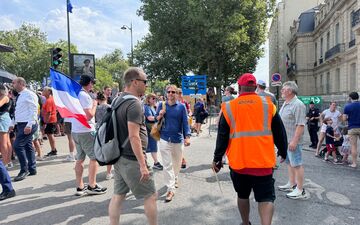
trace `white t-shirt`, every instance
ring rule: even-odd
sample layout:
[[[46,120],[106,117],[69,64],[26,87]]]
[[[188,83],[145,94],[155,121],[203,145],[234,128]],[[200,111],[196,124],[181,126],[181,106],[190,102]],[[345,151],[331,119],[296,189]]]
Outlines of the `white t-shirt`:
[[[322,112],[322,114],[325,116],[322,118],[326,119],[324,118],[329,118],[329,117],[331,118],[333,123],[332,126],[334,128],[336,128],[339,124],[340,120],[339,122],[339,116],[342,114],[337,110],[336,110],[333,112],[330,111],[330,109],[327,109]]]
[[[86,127],[78,121],[79,120],[73,119],[71,120],[72,124],[72,132],[75,133],[85,133],[95,131],[95,117],[94,117],[89,121],[88,122],[91,127],[92,128],[88,128]],[[91,109],[93,106],[93,100],[90,95],[86,92],[82,90],[79,94],[78,97],[81,105],[83,109]]]

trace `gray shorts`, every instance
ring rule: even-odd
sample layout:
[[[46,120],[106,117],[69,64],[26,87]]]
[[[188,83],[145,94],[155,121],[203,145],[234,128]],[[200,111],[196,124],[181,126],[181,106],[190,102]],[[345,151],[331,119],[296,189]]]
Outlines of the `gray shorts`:
[[[94,147],[95,136],[90,132],[87,133],[72,133],[72,136],[75,143],[77,152],[76,157],[77,160],[84,160],[87,155],[91,160],[95,160]]]
[[[150,174],[150,178],[145,182],[140,182],[141,175],[139,163],[135,160],[131,160],[121,157],[115,165],[114,163],[114,172],[115,170],[114,179],[114,194],[119,195],[124,195],[129,192],[130,189],[136,198],[136,199],[140,199],[148,197],[155,193],[156,193],[153,171],[148,167]]]

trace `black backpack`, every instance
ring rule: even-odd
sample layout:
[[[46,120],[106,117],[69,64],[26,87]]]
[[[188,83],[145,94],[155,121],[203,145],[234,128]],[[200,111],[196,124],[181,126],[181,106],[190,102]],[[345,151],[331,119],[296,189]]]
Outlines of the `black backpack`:
[[[132,95],[125,95],[125,96],[114,99],[110,108],[108,108],[104,116],[101,120],[99,125],[96,131],[95,139],[94,148],[95,157],[100,166],[108,165],[112,165],[117,162],[121,155],[121,149],[126,145],[129,140],[127,137],[122,143],[118,138],[117,133],[117,129],[116,110],[125,102],[131,99],[139,99]]]

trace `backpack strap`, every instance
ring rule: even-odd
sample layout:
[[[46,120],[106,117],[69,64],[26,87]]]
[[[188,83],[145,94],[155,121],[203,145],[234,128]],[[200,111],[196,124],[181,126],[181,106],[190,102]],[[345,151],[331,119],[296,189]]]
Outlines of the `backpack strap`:
[[[129,100],[134,99],[138,100],[138,98],[136,96],[132,95],[126,95],[122,97],[116,97],[113,101],[111,105],[112,111],[112,118],[114,133],[114,138],[116,138],[119,142],[117,131],[117,126],[116,111],[123,103]],[[122,145],[121,144],[121,148],[125,147],[125,146],[129,140],[129,137],[127,137],[124,141]]]

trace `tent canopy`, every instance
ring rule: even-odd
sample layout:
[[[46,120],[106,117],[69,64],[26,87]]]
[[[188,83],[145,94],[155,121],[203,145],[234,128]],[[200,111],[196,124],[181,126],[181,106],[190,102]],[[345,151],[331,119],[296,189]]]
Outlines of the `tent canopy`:
[[[0,69],[0,83],[11,83],[13,79],[14,80],[16,78],[18,77],[16,76],[15,75],[8,72],[4,70]]]
[[[13,52],[13,48],[9,46],[5,45],[4,45],[0,43],[0,52]]]

